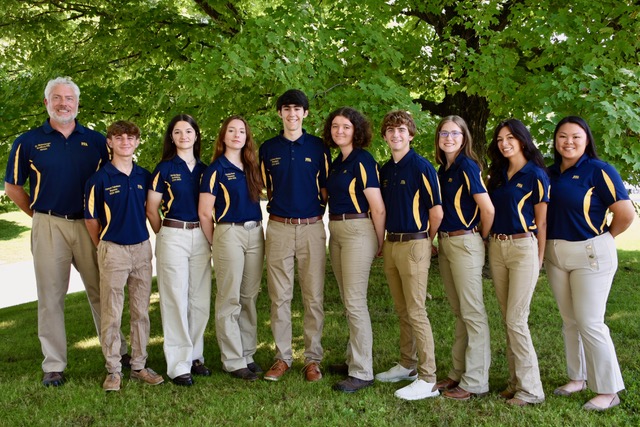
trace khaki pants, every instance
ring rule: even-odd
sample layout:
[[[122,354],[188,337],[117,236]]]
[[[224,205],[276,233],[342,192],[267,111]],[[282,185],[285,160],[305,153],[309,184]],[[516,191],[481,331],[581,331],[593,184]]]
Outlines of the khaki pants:
[[[209,245],[201,229],[184,229],[161,227],[156,240],[156,268],[164,337],[164,352],[167,364],[167,375],[171,378],[190,373],[193,360],[204,362],[203,350],[205,330],[210,316],[211,296],[211,253]]]
[[[213,256],[217,290],[215,304],[216,334],[220,350],[224,370],[230,372],[247,367],[252,362],[257,346],[257,319],[256,302],[260,288],[264,258],[264,233],[261,225],[250,230],[245,230],[242,225],[218,224],[215,229],[213,237]]]
[[[101,321],[102,343],[102,348],[106,361],[106,367],[109,373],[121,372],[120,351],[121,344],[119,338],[124,302],[124,285],[128,286],[129,298],[132,359],[131,364],[132,370],[139,370],[145,367],[147,356],[147,348],[150,332],[149,309],[152,275],[152,252],[149,240],[139,244],[131,245],[120,245],[107,241],[100,241],[98,248],[98,262],[100,270],[101,305],[102,317]]]
[[[383,248],[384,271],[399,319],[400,325],[400,364],[407,369],[413,369],[417,367],[419,378],[430,383],[436,383],[436,367],[433,336],[429,319],[426,311],[425,304],[431,253],[431,239],[422,239],[405,242],[395,242],[385,241]]]
[[[34,213],[32,225],[31,243],[38,294],[38,333],[44,358],[42,368],[44,372],[63,372],[67,365],[67,344],[64,319],[65,298],[69,287],[70,269],[72,264],[78,271],[82,279],[90,306],[97,334],[100,339],[100,281],[95,247],[91,240],[83,220],[69,220],[39,213]],[[120,331],[119,336],[122,354],[127,353],[126,340]]]
[[[304,309],[303,329],[304,327],[305,363],[312,361],[321,362],[323,355],[321,341],[324,319],[323,301],[326,258],[326,233],[322,221],[307,225],[286,224],[270,220],[267,229],[265,247],[268,291],[271,301],[271,327],[276,347],[276,358],[284,361],[290,366],[293,360],[292,341],[291,306],[294,282],[294,259],[298,264],[298,274]]]
[[[539,274],[537,239],[534,237],[503,241],[492,239],[489,248],[489,261],[497,298],[506,330],[507,342],[507,358],[509,369],[509,377],[507,389],[515,393],[515,397],[530,403],[541,403],[545,398],[540,377],[537,355],[533,345],[528,324],[530,305]]]
[[[376,233],[371,220],[366,218],[341,221],[333,221],[329,222],[330,238],[329,245],[331,265],[337,280],[342,301],[345,307],[347,321],[349,329],[349,341],[347,345],[346,360],[349,367],[349,375],[363,380],[373,380],[373,367],[372,350],[373,340],[371,322],[367,304],[367,292],[371,265],[376,254],[378,245]]]
[[[568,375],[571,380],[587,380],[590,389],[599,394],[613,394],[625,389],[615,350],[608,327],[604,323],[606,304],[618,263],[614,239],[609,233],[601,235],[585,241],[572,242],[561,240],[547,240],[545,252],[545,264],[547,275],[563,321],[563,331]]]
[[[452,350],[453,365],[448,375],[450,379],[457,381],[464,390],[474,393],[486,393],[489,389],[489,370],[491,362],[490,333],[487,315],[483,299],[482,271],[485,258],[485,249],[482,239],[478,233],[450,237],[444,236],[439,238],[439,265],[446,295],[456,318],[454,343]]]

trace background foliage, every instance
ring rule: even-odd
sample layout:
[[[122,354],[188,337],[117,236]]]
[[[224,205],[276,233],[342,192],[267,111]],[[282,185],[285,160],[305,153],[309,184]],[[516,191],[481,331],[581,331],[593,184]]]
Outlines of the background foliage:
[[[459,114],[470,123],[479,153],[483,154],[495,123],[510,116],[519,118],[529,125],[542,150],[549,154],[552,131],[559,118],[572,113],[585,117],[594,130],[602,157],[618,166],[624,178],[636,182],[640,173],[640,64],[640,2],[631,0],[573,1],[533,0],[390,1],[366,0],[305,1],[131,0],[78,0],[71,2],[52,0],[4,0],[0,13],[0,118],[0,161],[4,163],[13,138],[46,119],[42,91],[47,80],[58,75],[71,75],[82,89],[80,121],[102,131],[113,119],[134,119],[143,129],[145,143],[140,150],[140,163],[151,169],[159,159],[163,128],[174,114],[185,112],[194,115],[205,132],[207,159],[221,120],[232,113],[247,116],[259,143],[279,130],[280,123],[275,111],[275,98],[287,88],[301,88],[311,97],[311,113],[304,127],[317,134],[327,113],[341,105],[351,105],[368,114],[376,130],[384,113],[395,107],[411,110],[422,130],[415,143],[419,152],[433,159],[433,127],[442,115]],[[379,136],[372,150],[379,161],[388,155]]]

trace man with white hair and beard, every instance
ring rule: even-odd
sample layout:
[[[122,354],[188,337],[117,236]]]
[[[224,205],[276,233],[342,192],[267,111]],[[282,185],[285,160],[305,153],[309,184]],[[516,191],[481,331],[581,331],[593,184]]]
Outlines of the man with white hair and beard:
[[[44,124],[23,134],[16,139],[10,152],[5,178],[5,192],[21,210],[33,218],[31,241],[38,295],[38,333],[44,357],[42,368],[44,372],[43,385],[48,386],[61,386],[65,380],[63,372],[67,365],[67,346],[64,319],[64,304],[69,285],[70,267],[72,263],[79,272],[86,290],[98,336],[100,332],[100,300],[99,275],[95,248],[85,226],[83,201],[85,184],[88,178],[110,159],[105,137],[98,132],[86,128],[77,122],[80,89],[69,77],[59,77],[48,82],[43,95],[49,118]],[[127,366],[130,358],[126,352],[126,342],[121,332],[122,363]],[[30,186],[30,195],[22,188],[28,179]]]

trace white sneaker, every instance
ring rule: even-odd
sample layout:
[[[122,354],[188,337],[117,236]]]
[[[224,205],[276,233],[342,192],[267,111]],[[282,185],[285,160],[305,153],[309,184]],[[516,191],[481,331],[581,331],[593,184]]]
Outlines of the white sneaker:
[[[421,379],[417,379],[411,384],[396,391],[394,394],[397,397],[406,400],[418,400],[427,398],[431,397],[435,397],[439,395],[439,391],[436,389],[434,390],[435,383],[428,383]]]
[[[384,382],[396,382],[406,380],[413,380],[417,379],[418,375],[416,370],[414,368],[413,370],[405,368],[399,364],[397,364],[387,371],[378,374],[374,377],[379,381]]]

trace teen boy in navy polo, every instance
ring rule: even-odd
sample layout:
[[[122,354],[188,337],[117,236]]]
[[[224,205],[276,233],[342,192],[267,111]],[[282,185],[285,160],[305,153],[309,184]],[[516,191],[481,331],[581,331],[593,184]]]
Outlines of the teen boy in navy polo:
[[[431,163],[416,153],[410,146],[416,132],[415,124],[410,114],[404,111],[392,111],[383,118],[381,133],[391,150],[392,158],[380,169],[381,189],[387,212],[386,223],[387,236],[383,249],[384,270],[400,323],[400,362],[389,370],[376,375],[377,380],[385,382],[395,382],[403,380],[414,380],[411,384],[396,391],[394,396],[408,400],[416,400],[440,395],[434,387],[436,380],[436,368],[432,330],[425,307],[431,252],[431,243],[439,227],[443,217],[439,184],[436,172]]]
[[[48,82],[44,92],[44,103],[50,118],[41,126],[31,130],[16,139],[11,150],[5,176],[5,192],[21,210],[33,218],[31,239],[33,259],[38,293],[38,333],[44,358],[41,366],[44,372],[43,385],[59,386],[64,383],[64,370],[67,364],[67,346],[64,319],[64,303],[69,284],[70,267],[72,263],[80,273],[87,293],[97,333],[100,338],[100,303],[99,276],[95,249],[84,225],[83,204],[84,186],[88,178],[109,159],[104,136],[79,124],[76,119],[80,93],[78,86],[69,77],[59,77]],[[122,354],[127,352],[124,336],[120,334]],[[28,179],[30,183],[30,195],[22,188]],[[123,360],[128,360],[128,354]]]
[[[292,350],[291,305],[294,281],[294,259],[297,259],[300,284],[305,311],[304,317],[305,373],[307,381],[316,381],[322,377],[319,367],[323,354],[321,339],[324,320],[323,303],[324,277],[326,258],[326,235],[322,219],[326,203],[326,182],[331,154],[320,138],[307,134],[302,127],[303,120],[308,114],[308,100],[304,93],[298,90],[289,90],[277,99],[276,108],[285,128],[281,134],[265,142],[259,149],[261,169],[268,196],[267,210],[270,214],[265,246],[267,269],[267,281],[271,304],[271,326],[276,346],[276,362],[264,376],[266,380],[277,381],[290,367],[293,359]]]
[[[93,242],[97,247],[100,272],[102,348],[108,373],[102,387],[106,391],[119,391],[121,381],[120,344],[118,333],[120,329],[124,300],[124,286],[128,284],[129,294],[132,357],[131,362],[131,377],[153,385],[162,383],[164,378],[145,366],[147,357],[146,347],[149,339],[150,325],[148,314],[152,275],[152,253],[146,222],[146,196],[150,186],[151,174],[133,162],[133,155],[139,143],[140,130],[134,123],[119,120],[107,128],[107,142],[112,152],[112,160],[87,181],[85,193],[85,223]]]

